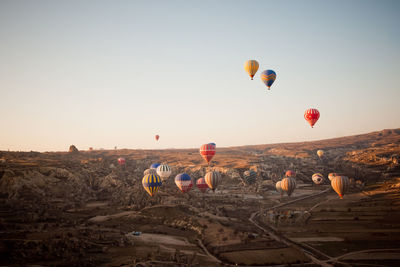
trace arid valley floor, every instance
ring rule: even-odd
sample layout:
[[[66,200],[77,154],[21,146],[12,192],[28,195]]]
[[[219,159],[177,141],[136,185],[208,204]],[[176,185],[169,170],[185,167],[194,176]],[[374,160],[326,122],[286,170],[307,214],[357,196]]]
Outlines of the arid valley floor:
[[[400,266],[400,128],[366,134],[311,142],[219,148],[211,166],[222,173],[222,183],[215,192],[209,191],[203,194],[195,187],[186,195],[179,191],[174,182],[175,175],[184,171],[194,179],[202,178],[208,169],[197,149],[155,150],[104,150],[44,153],[0,151],[0,266],[202,266]],[[143,171],[155,162],[166,163],[172,167],[172,175],[162,186],[156,196],[150,198],[142,186]],[[311,177],[314,172],[321,172],[327,181],[328,172],[336,172],[361,181],[354,184],[341,201],[328,182],[319,186],[313,185]],[[292,196],[280,196],[275,189],[275,184],[289,168],[296,172],[297,188]],[[251,186],[242,182],[243,172],[249,169],[257,171],[257,182]],[[117,165],[117,157],[126,157],[126,166]],[[321,160],[315,152],[320,148],[326,152]],[[138,236],[132,235],[133,230],[143,232]]]

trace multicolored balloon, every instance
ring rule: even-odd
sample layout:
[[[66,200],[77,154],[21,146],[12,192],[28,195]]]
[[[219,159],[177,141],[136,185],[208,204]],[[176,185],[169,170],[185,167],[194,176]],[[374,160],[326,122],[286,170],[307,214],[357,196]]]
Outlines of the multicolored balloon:
[[[261,73],[261,79],[268,88],[269,91],[270,89],[270,88],[274,82],[276,78],[276,73],[272,70],[266,70]]]
[[[339,176],[339,174],[335,173],[330,173],[328,174],[328,178],[331,182],[332,180],[335,176]]]
[[[320,116],[320,114],[318,110],[314,108],[310,108],[305,111],[304,116],[305,120],[309,123],[312,128],[318,120]]]
[[[154,196],[158,191],[159,188],[162,184],[161,178],[156,174],[148,174],[143,177],[142,182],[144,188],[150,196]]]
[[[212,189],[214,192],[221,180],[221,175],[219,172],[215,171],[209,171],[211,172],[207,172],[204,178],[206,183],[210,189]]]
[[[323,157],[324,153],[324,151],[322,150],[318,150],[317,153],[318,157],[321,158]]]
[[[259,63],[255,60],[249,60],[244,64],[244,68],[251,78],[252,81],[254,76],[258,70],[259,66]]]
[[[121,157],[119,158],[118,159],[119,166],[120,165],[122,165],[120,166],[125,165],[126,161],[125,158]]]
[[[159,135],[155,135],[156,142],[157,141],[159,140]]]
[[[315,184],[319,185],[323,183],[324,179],[322,174],[320,173],[316,173],[312,175],[312,180]]]
[[[285,177],[295,177],[296,175],[296,173],[295,172],[291,170],[287,170],[285,174]]]
[[[205,193],[209,187],[208,187],[207,183],[206,183],[204,178],[200,178],[196,181],[196,185],[199,190],[203,193]]]
[[[212,159],[216,153],[216,145],[213,143],[207,143],[209,144],[205,144],[200,147],[200,153],[204,160],[209,164]]]
[[[283,178],[281,182],[281,187],[283,191],[287,193],[288,196],[291,196],[296,187],[296,180],[294,178],[288,177],[287,178]]]
[[[276,189],[281,195],[282,196],[284,191],[283,190],[281,186],[281,181],[278,181],[276,184]]]
[[[350,183],[348,177],[344,176],[335,176],[331,181],[331,185],[332,187],[339,196],[342,200],[343,199],[343,195],[345,194],[348,188]]]
[[[255,183],[257,175],[258,174],[254,171],[252,170],[248,170],[243,173],[244,180],[247,184],[251,184]]]
[[[162,164],[158,163],[154,163],[149,167],[152,169],[157,169],[158,167],[159,166]]]
[[[162,181],[165,181],[170,176],[172,172],[170,167],[166,164],[162,164],[158,166],[156,170],[157,174],[161,177]]]
[[[193,187],[193,183],[191,178],[188,174],[184,173],[179,173],[175,178],[175,182],[177,186],[183,193],[187,192]]]

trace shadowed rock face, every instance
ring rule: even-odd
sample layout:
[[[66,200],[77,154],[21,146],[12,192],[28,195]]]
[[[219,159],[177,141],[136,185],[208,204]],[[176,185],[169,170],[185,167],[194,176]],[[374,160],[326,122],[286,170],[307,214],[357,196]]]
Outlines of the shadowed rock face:
[[[271,248],[280,248],[285,255],[287,246],[258,231],[247,221],[251,213],[281,202],[279,195],[275,195],[275,182],[281,179],[288,169],[295,171],[297,181],[308,189],[297,188],[293,194],[307,194],[320,188],[312,185],[311,175],[320,171],[326,178],[329,172],[336,172],[372,186],[378,181],[391,181],[400,175],[398,160],[400,153],[400,131],[396,129],[367,134],[312,142],[220,148],[211,163],[213,169],[222,173],[222,181],[215,193],[201,193],[194,187],[188,194],[182,194],[174,184],[174,176],[185,171],[194,180],[204,176],[209,168],[196,149],[172,150],[120,150],[80,152],[72,144],[68,153],[0,152],[0,158],[4,159],[0,165],[0,229],[4,234],[0,236],[0,252],[7,256],[0,260],[0,265],[21,264],[68,265],[92,265],[109,264],[114,261],[114,265],[131,264],[131,259],[125,260],[127,253],[139,261],[146,262],[153,258],[162,261],[184,262],[188,261],[201,262],[200,266],[213,266],[214,262],[205,256],[200,256],[163,248],[155,249],[158,245],[145,240],[125,236],[132,231],[142,231],[155,234],[185,237],[191,245],[184,249],[200,255],[204,252],[198,248],[196,239],[202,240],[205,246],[216,256],[231,262],[247,250],[256,249],[263,255]],[[172,174],[163,184],[156,196],[150,198],[142,187],[143,172],[154,162],[164,162],[171,166]],[[308,222],[310,214],[304,211],[292,215],[280,214],[282,225],[295,221]],[[247,261],[262,265],[287,263],[278,255],[271,262],[257,254]],[[250,169],[256,172],[255,184],[243,185],[243,173]],[[287,262],[305,261],[302,253]],[[325,151],[323,159],[318,158],[316,152],[319,148]],[[119,166],[117,160],[120,156],[126,159],[125,166]],[[353,185],[352,193],[359,193],[360,189]],[[321,188],[329,188],[328,180]],[[391,188],[398,188],[398,181]],[[297,210],[302,206],[291,208]]]

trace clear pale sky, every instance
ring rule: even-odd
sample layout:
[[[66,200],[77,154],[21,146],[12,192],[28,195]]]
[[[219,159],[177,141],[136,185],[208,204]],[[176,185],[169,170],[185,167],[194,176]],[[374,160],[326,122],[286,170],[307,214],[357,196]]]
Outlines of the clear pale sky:
[[[79,149],[98,148],[170,148],[197,147],[204,143],[215,142],[217,147],[324,139],[400,127],[400,1],[346,1],[95,1],[32,1],[0,0],[0,150],[51,151],[67,150],[74,143]],[[267,68],[277,72],[277,79],[269,92],[260,80],[259,73]],[[319,109],[321,116],[313,130],[303,118],[304,111],[311,107]],[[244,61],[255,58],[260,64],[260,69],[252,82],[243,68]],[[154,139],[155,134],[161,135],[158,143]]]

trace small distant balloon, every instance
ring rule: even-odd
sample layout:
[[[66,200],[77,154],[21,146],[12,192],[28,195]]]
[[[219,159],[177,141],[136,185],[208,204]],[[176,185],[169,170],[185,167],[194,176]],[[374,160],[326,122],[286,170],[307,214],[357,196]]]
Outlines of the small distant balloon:
[[[155,174],[157,174],[156,169],[155,169],[149,168],[151,169],[147,169],[144,171],[144,175]]]
[[[296,173],[295,172],[291,170],[287,170],[285,174],[286,177],[295,177],[296,175]]]
[[[125,158],[121,157],[119,158],[118,159],[119,166],[120,165],[122,165],[120,166],[125,165],[126,161]]]
[[[207,143],[209,144],[205,144],[200,147],[200,153],[204,160],[209,164],[212,159],[216,153],[216,145],[213,143]]]
[[[166,164],[162,164],[157,167],[157,173],[161,178],[164,182],[171,174],[171,172],[172,172],[170,167]]]
[[[159,135],[155,135],[156,142],[157,141],[159,140]]]
[[[158,167],[159,166],[162,164],[158,163],[154,163],[149,167],[152,169],[157,169]]]
[[[249,60],[244,64],[244,68],[251,78],[252,81],[254,76],[258,70],[259,66],[259,63],[255,60]]]
[[[211,172],[207,172],[204,178],[206,183],[207,183],[208,187],[214,191],[217,187],[221,180],[221,174],[219,172],[215,171],[209,171]]]
[[[324,179],[322,174],[320,173],[316,173],[312,175],[312,180],[315,184],[319,185],[323,183]]]
[[[276,189],[281,195],[282,196],[284,191],[283,190],[281,186],[281,181],[278,181],[276,184]]]
[[[310,108],[305,111],[304,116],[305,120],[309,123],[312,128],[318,120],[320,116],[320,114],[318,110],[314,108]]]
[[[334,190],[339,196],[342,199],[347,190],[349,186],[349,181],[348,177],[344,176],[335,176],[331,181],[331,185]]]
[[[191,187],[192,189],[193,183],[191,178],[188,174],[184,173],[179,173],[175,178],[175,182],[178,188],[184,193],[190,191]]]
[[[209,187],[208,187],[207,183],[206,183],[204,178],[200,178],[196,181],[196,185],[199,190],[203,193],[205,193]]]
[[[288,177],[287,178],[283,178],[281,182],[281,187],[284,192],[289,196],[292,194],[296,187],[296,180],[294,178]]]
[[[142,184],[147,193],[151,196],[153,196],[157,193],[159,188],[162,184],[161,178],[156,174],[147,174],[149,175],[145,175],[142,180]]]
[[[261,73],[261,79],[268,88],[269,91],[270,89],[270,88],[274,82],[276,78],[276,73],[272,70],[266,70]]]

